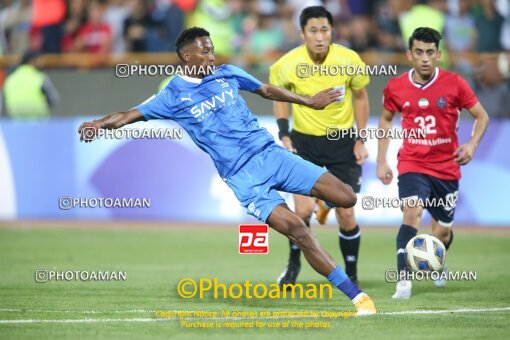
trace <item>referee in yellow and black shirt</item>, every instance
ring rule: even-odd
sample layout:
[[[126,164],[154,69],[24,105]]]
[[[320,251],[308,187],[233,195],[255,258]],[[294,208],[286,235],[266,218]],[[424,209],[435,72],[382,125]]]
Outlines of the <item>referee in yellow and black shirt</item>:
[[[331,43],[333,30],[333,17],[322,5],[304,8],[300,16],[301,36],[305,43],[289,52],[270,67],[270,83],[302,95],[311,96],[319,91],[333,87],[340,89],[343,93],[336,102],[319,111],[300,105],[292,104],[292,131],[289,132],[289,120],[290,110],[287,103],[274,102],[274,110],[279,128],[279,136],[285,148],[296,153],[304,159],[317,165],[326,167],[331,173],[353,188],[356,193],[360,192],[361,178],[361,167],[368,155],[363,140],[349,133],[347,138],[339,138],[338,129],[353,129],[355,121],[357,129],[365,129],[368,120],[369,110],[368,96],[365,88],[369,83],[369,77],[363,72],[348,72],[365,66],[356,52],[342,46]],[[357,282],[357,264],[360,241],[360,229],[356,221],[354,208],[334,208],[340,226],[339,237],[340,248],[345,261],[346,273],[353,281]],[[301,250],[291,242],[289,262],[285,270],[278,279],[279,285],[295,283],[300,270],[300,260]],[[294,194],[296,214],[301,217],[308,226],[315,207],[314,198]],[[316,216],[320,224],[324,224],[330,209],[324,202],[319,201]]]

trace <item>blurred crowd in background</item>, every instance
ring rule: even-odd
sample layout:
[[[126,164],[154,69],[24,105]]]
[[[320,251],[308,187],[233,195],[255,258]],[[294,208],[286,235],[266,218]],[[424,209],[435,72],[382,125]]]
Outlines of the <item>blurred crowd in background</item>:
[[[245,55],[263,56],[267,64],[249,65],[264,71],[278,56],[301,44],[299,16],[304,7],[324,5],[334,15],[333,41],[359,52],[391,52],[400,54],[407,49],[407,39],[417,26],[429,26],[443,33],[444,38],[440,47],[442,51],[441,66],[459,73],[471,82],[478,96],[492,116],[510,118],[510,4],[509,0],[256,0],[0,0],[0,55],[26,55],[27,51],[45,54],[86,53],[110,55],[121,55],[131,52],[157,53],[175,51],[174,42],[184,27],[201,26],[210,31],[215,47],[215,54],[232,58],[232,62],[243,66]],[[28,77],[39,77],[44,95],[54,91],[47,77],[42,79],[35,73],[33,61],[33,67],[25,67],[19,84],[26,84]],[[18,91],[12,90],[19,103],[27,103]],[[478,58],[473,58],[473,53],[477,53]]]
[[[184,27],[199,25],[209,29],[213,36],[217,54],[230,55],[241,53],[261,54],[281,51],[285,52],[301,43],[298,19],[301,9],[313,5],[324,5],[335,17],[334,42],[350,47],[359,52],[371,50],[395,52],[405,50],[405,38],[410,35],[408,27],[417,21],[429,26],[437,28],[444,33],[446,49],[455,53],[476,52],[490,52],[510,50],[510,4],[508,0],[431,0],[427,1],[409,0],[237,0],[3,0],[0,10],[0,47],[2,54],[21,53],[32,50],[48,53],[84,52],[97,53],[154,52],[171,52],[175,50],[174,45],[175,38]]]

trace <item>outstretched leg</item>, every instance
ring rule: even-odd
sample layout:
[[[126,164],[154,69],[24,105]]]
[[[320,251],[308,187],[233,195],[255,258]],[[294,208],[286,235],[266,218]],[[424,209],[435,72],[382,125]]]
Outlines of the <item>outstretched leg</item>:
[[[310,195],[320,198],[332,206],[336,207],[337,218],[340,224],[339,243],[346,265],[346,271],[350,278],[357,282],[357,260],[359,248],[359,227],[356,222],[354,216],[354,206],[357,199],[356,195],[351,186],[343,182],[329,172],[326,172],[318,179],[311,191]]]
[[[312,232],[306,225],[301,218],[288,209],[287,205],[281,204],[273,209],[267,221],[267,222],[273,229],[286,236],[298,246],[313,269],[324,276],[352,300],[356,307],[359,315],[371,314],[375,314],[375,308],[371,299],[365,294],[349,279],[345,273],[335,262],[329,254],[325,252]]]
[[[310,229],[306,225],[302,219],[294,213],[285,205],[278,205],[271,213],[267,221],[271,227],[280,233],[286,236],[301,249],[306,259],[310,264],[314,270],[324,276],[328,276],[337,266],[335,262],[331,256],[323,250],[318,241]]]

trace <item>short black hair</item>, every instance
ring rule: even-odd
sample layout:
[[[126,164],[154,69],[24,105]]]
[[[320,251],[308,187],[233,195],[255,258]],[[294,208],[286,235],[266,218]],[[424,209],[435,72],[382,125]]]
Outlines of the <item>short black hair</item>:
[[[415,29],[413,33],[409,38],[409,50],[412,50],[413,42],[414,40],[421,41],[427,43],[435,43],[437,49],[438,48],[439,50],[439,43],[442,38],[442,35],[437,31],[436,30],[429,27],[420,27]]]
[[[194,43],[195,39],[206,36],[210,38],[210,33],[206,30],[200,27],[192,27],[186,29],[181,32],[176,41],[175,45],[178,56],[182,59],[181,50],[189,44]]]
[[[328,21],[331,26],[333,26],[333,18],[331,13],[322,6],[312,6],[310,7],[304,8],[300,15],[300,24],[301,30],[305,30],[304,29],[309,19],[314,18],[327,18]]]

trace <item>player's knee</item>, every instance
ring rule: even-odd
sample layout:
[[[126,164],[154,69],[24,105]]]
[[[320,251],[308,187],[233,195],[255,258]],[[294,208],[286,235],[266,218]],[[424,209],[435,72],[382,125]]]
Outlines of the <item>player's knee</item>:
[[[351,208],[355,206],[357,202],[357,196],[353,189],[348,185],[344,185],[347,187],[346,192],[346,203],[341,207],[346,208]]]
[[[336,187],[336,191],[338,194],[336,202],[332,202],[338,207],[344,208],[347,209],[353,207],[354,207],[357,202],[357,198],[356,194],[350,185],[348,185],[338,180],[337,186]]]
[[[311,215],[309,215],[305,217],[301,217],[303,221],[306,225],[308,228],[310,225]]]
[[[310,229],[305,226],[299,226],[301,227],[295,229],[290,236],[294,243],[296,244],[302,249],[312,248],[313,246],[313,242],[314,238],[310,230]]]
[[[414,208],[405,207],[403,210],[404,224],[415,226],[419,225],[423,213],[423,209],[412,207]]]
[[[300,220],[294,220],[288,227],[288,232],[287,236],[297,245],[302,249],[311,247],[313,243],[313,236],[309,228]]]
[[[301,228],[308,229],[304,223],[301,217],[300,217],[293,213],[289,213],[291,214],[287,214],[281,218],[278,224],[279,224],[279,231],[283,234],[288,237],[293,237]]]
[[[357,202],[357,198],[356,194],[353,193],[350,197],[347,204],[343,207],[347,208],[351,208],[355,206]]]
[[[310,220],[313,213],[313,207],[309,208],[310,207],[303,208],[305,207],[298,207],[296,206],[295,210],[295,214],[301,218],[305,223],[305,224],[309,225],[310,224]]]

